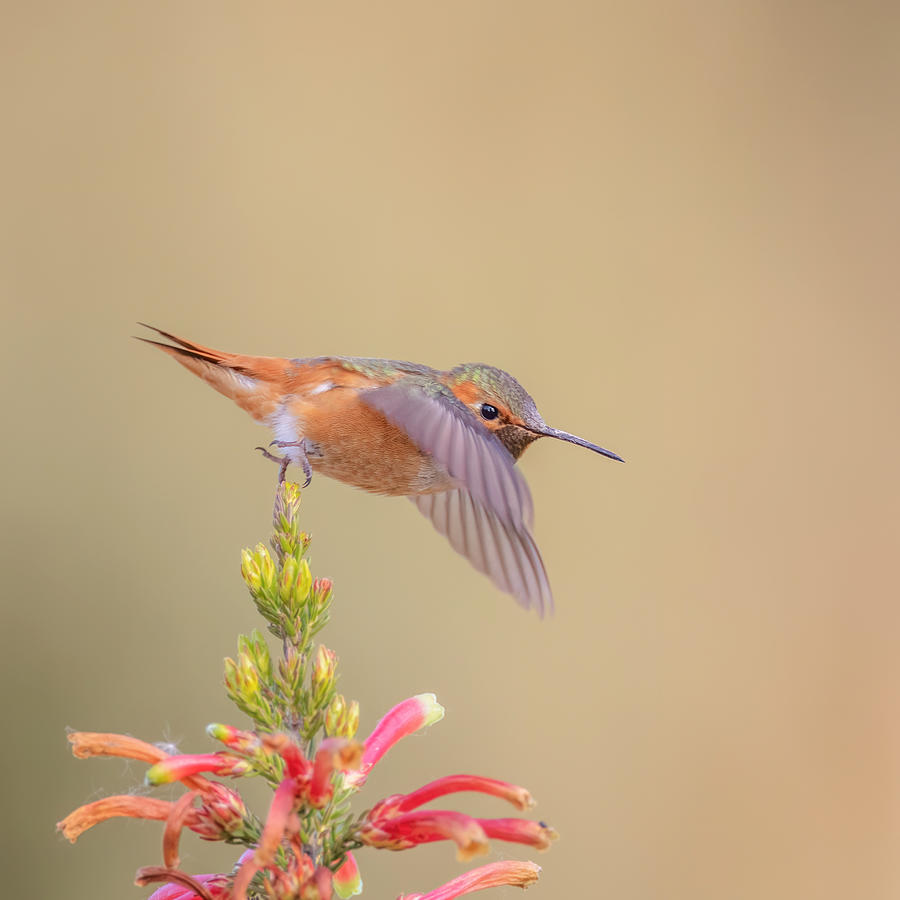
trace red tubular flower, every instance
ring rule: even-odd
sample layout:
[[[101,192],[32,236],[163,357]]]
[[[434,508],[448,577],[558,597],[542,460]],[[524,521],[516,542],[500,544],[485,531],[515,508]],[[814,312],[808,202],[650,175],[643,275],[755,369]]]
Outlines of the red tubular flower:
[[[362,879],[353,853],[347,853],[344,863],[334,872],[333,877],[334,891],[341,900],[348,900],[353,896],[361,893],[363,888]]]
[[[468,791],[484,793],[506,800],[522,811],[535,805],[533,798],[525,788],[498,780],[472,775],[451,775],[440,778],[401,798],[397,805],[398,811],[405,812],[416,808],[437,798],[451,793]]]
[[[507,885],[525,888],[537,880],[541,870],[536,864],[526,861],[507,860],[485,865],[469,871],[438,888],[425,894],[418,893],[401,896],[398,900],[454,900],[462,895],[485,889]]]
[[[333,795],[332,773],[336,770],[354,770],[359,768],[364,750],[363,744],[343,738],[325,738],[315,756],[308,791],[308,801],[315,808],[323,808]]]
[[[476,848],[468,849],[460,845],[458,855],[461,860],[487,851],[486,839],[490,838],[529,845],[538,850],[545,850],[559,837],[555,830],[544,823],[519,819],[472,819],[461,814],[444,811],[417,811],[389,819],[379,825],[375,839],[384,841],[373,846],[380,846],[390,849],[407,849],[418,844],[447,839],[456,840],[451,817],[460,817],[471,823],[472,834],[476,825],[485,840],[483,851]],[[369,843],[361,829],[360,840]]]
[[[240,776],[251,772],[252,768],[245,760],[223,753],[214,753],[210,754],[196,754],[169,756],[149,769],[145,776],[146,783],[154,786],[179,781],[187,784],[188,780],[202,772],[208,772],[223,776]]]
[[[553,841],[558,840],[558,833],[551,827],[542,822],[512,818],[500,818],[498,819],[477,819],[478,822],[490,838],[529,845],[540,851],[548,849]]]
[[[312,775],[309,783],[308,798],[310,805],[317,809],[322,809],[333,795],[333,788],[331,777],[334,770],[334,754],[326,748],[321,748],[317,751],[313,766]]]
[[[284,734],[263,735],[262,744],[267,750],[272,751],[281,756],[285,763],[287,775],[300,783],[308,781],[312,771],[312,764],[306,759],[301,750],[290,737]]]
[[[369,813],[358,832],[358,839],[367,845],[396,850],[407,849],[419,844],[448,839],[457,843],[459,859],[466,859],[487,851],[487,839],[492,838],[526,844],[544,850],[556,836],[555,831],[544,823],[521,819],[476,819],[454,812],[415,809],[430,800],[454,792],[468,790],[486,793],[503,798],[522,809],[534,804],[531,795],[523,788],[493,779],[467,775],[455,775],[439,779],[408,795],[393,795],[380,802]]]
[[[265,824],[253,858],[261,865],[268,865],[273,859],[276,851],[287,828],[289,818],[293,810],[296,798],[297,784],[293,778],[285,778],[276,789]]]
[[[212,723],[207,726],[206,731],[210,736],[226,745],[231,750],[238,753],[249,755],[254,753],[260,749],[261,743],[259,736],[255,733],[239,729],[233,726],[219,723]]]
[[[345,779],[348,784],[360,786],[364,783],[370,770],[395,743],[404,737],[422,728],[435,723],[443,717],[444,709],[437,701],[434,693],[425,693],[410,698],[393,707],[379,722],[364,743],[364,750],[359,771],[348,774]]]
[[[379,848],[395,850],[409,849],[419,844],[448,839],[457,844],[457,855],[460,860],[466,860],[488,852],[489,847],[486,833],[477,820],[461,813],[439,810],[421,810],[394,816],[379,817],[375,808],[358,832],[358,838],[362,843]]]

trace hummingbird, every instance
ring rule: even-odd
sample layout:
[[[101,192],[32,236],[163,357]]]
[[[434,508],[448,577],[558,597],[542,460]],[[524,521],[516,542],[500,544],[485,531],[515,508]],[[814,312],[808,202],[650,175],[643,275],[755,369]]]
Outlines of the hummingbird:
[[[161,349],[271,430],[281,457],[263,447],[255,448],[279,465],[279,481],[284,481],[289,464],[299,465],[309,485],[313,471],[376,494],[407,496],[457,551],[526,609],[534,608],[541,616],[554,605],[545,567],[533,536],[533,504],[528,486],[515,464],[527,447],[540,437],[551,437],[581,446],[614,460],[623,461],[620,456],[574,435],[546,425],[530,395],[511,374],[482,363],[461,364],[446,372],[411,362],[369,358],[329,356],[296,359],[235,354],[212,349],[139,322],[169,342],[137,338]]]

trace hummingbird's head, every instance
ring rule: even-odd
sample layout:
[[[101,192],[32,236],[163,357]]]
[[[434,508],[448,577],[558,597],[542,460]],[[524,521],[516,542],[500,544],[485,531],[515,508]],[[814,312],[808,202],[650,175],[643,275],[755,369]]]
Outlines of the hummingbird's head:
[[[516,460],[532,442],[543,436],[549,436],[574,443],[616,460],[622,461],[620,456],[571,434],[550,427],[542,419],[532,398],[515,378],[503,370],[484,364],[462,364],[449,371],[447,383],[457,398],[469,408],[486,428],[495,434]]]

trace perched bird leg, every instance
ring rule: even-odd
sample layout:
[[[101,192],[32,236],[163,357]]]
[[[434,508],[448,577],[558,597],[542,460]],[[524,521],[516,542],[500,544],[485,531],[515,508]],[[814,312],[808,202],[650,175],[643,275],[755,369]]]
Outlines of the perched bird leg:
[[[284,474],[290,461],[300,466],[306,479],[301,487],[305,488],[310,484],[312,477],[312,470],[307,453],[306,440],[302,438],[297,441],[272,441],[270,445],[286,450],[286,455],[282,464],[283,468],[280,474],[280,482],[284,481]]]
[[[253,449],[259,450],[265,458],[280,465],[278,480],[279,485],[283,483],[286,479],[286,471],[291,461],[287,456],[283,457],[279,457],[271,453],[266,448],[258,446]]]

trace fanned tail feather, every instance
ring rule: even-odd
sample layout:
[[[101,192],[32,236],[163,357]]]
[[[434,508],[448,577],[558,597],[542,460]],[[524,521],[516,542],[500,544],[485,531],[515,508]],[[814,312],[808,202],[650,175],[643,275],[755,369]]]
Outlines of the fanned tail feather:
[[[277,409],[283,390],[283,383],[286,377],[287,361],[277,357],[257,357],[228,353],[210,348],[149,325],[138,323],[173,343],[172,344],[141,337],[136,339],[161,349],[187,369],[205,381],[216,390],[233,401],[257,420],[263,422]]]

